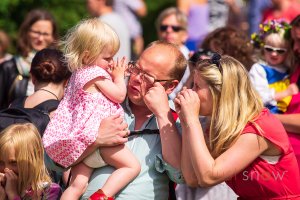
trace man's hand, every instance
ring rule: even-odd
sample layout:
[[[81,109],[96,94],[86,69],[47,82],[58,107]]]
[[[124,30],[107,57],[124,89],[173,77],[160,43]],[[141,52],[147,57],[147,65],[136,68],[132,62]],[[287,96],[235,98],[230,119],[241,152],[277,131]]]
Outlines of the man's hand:
[[[166,116],[169,111],[170,110],[168,101],[168,97],[165,91],[165,89],[160,83],[156,82],[146,93],[144,96],[144,101],[147,106],[153,113],[155,115],[158,117],[161,115]]]
[[[113,146],[121,144],[123,144],[128,141],[127,137],[129,134],[129,130],[127,130],[128,125],[124,122],[122,117],[119,116],[121,115],[115,115],[106,118],[102,120],[99,128],[98,135],[95,142],[94,141],[94,145],[97,145],[98,147],[105,146]]]

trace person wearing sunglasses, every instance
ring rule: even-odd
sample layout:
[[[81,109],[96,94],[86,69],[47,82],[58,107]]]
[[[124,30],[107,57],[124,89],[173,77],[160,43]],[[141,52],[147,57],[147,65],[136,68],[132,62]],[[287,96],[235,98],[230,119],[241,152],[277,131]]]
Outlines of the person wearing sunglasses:
[[[177,130],[174,118],[169,103],[172,104],[167,95],[174,89],[183,75],[187,65],[187,61],[175,45],[165,41],[154,41],[144,50],[137,61],[128,63],[128,73],[127,96],[125,100],[122,104],[125,114],[124,118],[130,131],[138,134],[129,135],[126,145],[133,153],[139,161],[141,165],[141,173],[121,191],[114,198],[119,200],[136,199],[147,199],[151,200],[156,199],[168,199],[169,195],[169,183],[170,179],[178,183],[183,183],[183,177],[180,170],[181,150],[181,140]],[[105,166],[94,170],[85,193],[81,199],[86,199],[93,193],[97,191],[115,169],[109,166]],[[159,134],[141,134],[145,129],[155,130],[159,129]],[[102,121],[100,126],[103,126]],[[148,130],[145,132],[152,132]]]
[[[189,57],[189,49],[184,45],[188,37],[187,27],[188,23],[188,20],[186,15],[176,7],[169,7],[162,11],[158,17],[156,21],[156,27],[158,36],[160,40],[166,41],[174,44],[177,45],[187,60]],[[170,99],[174,99],[176,95],[182,88],[188,79],[190,75],[190,69],[191,68],[187,67],[184,75],[177,86],[173,91],[171,94],[169,94]]]
[[[252,37],[254,45],[261,46],[264,63],[260,62],[254,64],[250,70],[249,73],[251,81],[258,92],[262,98],[264,105],[269,108],[272,113],[284,113],[291,100],[291,96],[299,92],[299,90],[296,84],[290,84],[289,77],[290,62],[289,57],[289,40],[287,37],[287,32],[290,28],[290,25],[284,21],[280,21],[272,20],[260,25],[261,27],[260,32]]]
[[[298,163],[299,167],[300,165],[300,94],[298,91],[298,93],[292,96],[292,99],[288,107],[287,106],[287,111],[283,114],[276,114],[275,116],[281,121],[287,132],[289,137],[290,142],[293,147]],[[291,31],[292,45],[293,51],[293,55],[295,59],[293,64],[294,68],[291,75],[290,79],[291,83],[296,83],[300,88],[300,15],[298,15],[291,23],[292,26]]]

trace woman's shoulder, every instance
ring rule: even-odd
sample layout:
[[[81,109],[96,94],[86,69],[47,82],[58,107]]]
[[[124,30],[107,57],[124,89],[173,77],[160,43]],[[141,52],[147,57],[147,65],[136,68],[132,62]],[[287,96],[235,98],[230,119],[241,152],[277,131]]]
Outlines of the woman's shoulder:
[[[257,117],[255,117],[252,121],[247,124],[242,132],[242,134],[247,133],[252,133],[258,135],[267,139],[270,141],[283,149],[288,149],[289,147],[288,137],[286,132],[282,124],[268,109],[264,108]]]
[[[6,61],[4,61],[4,62],[0,64],[0,70],[6,70],[4,71],[11,70],[16,70],[17,68],[16,62],[14,57]]]

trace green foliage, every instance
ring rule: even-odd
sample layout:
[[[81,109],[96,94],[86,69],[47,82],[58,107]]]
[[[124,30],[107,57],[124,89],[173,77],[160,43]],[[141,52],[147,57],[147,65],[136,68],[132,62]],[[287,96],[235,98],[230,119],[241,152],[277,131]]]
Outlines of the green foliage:
[[[22,22],[26,14],[31,10],[35,8],[42,8],[47,10],[52,13],[56,20],[59,28],[60,37],[66,33],[68,29],[75,25],[78,21],[89,16],[86,7],[86,0],[0,0],[0,29],[6,31],[14,42],[17,36],[18,28]],[[143,26],[144,32],[145,44],[147,44],[156,39],[157,39],[155,27],[155,21],[160,11],[165,8],[171,6],[175,6],[176,2],[175,0],[145,0],[148,10],[148,15],[141,20]],[[11,52],[15,51],[14,45],[12,45]]]
[[[148,12],[147,16],[142,19],[141,20],[143,27],[143,34],[145,42],[145,45],[157,39],[157,34],[155,26],[156,19],[161,11],[167,7],[176,6],[176,1],[174,0],[146,0],[146,1]]]

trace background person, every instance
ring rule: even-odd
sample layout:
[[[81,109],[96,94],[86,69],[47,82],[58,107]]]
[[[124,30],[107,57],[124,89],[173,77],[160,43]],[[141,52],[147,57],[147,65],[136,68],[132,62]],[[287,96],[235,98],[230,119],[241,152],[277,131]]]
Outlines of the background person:
[[[34,87],[31,79],[29,75],[31,62],[36,52],[50,46],[54,44],[58,37],[57,28],[56,24],[52,15],[48,12],[44,10],[37,9],[29,12],[26,16],[23,22],[20,27],[19,32],[17,44],[17,50],[18,54],[11,59],[1,64],[0,69],[0,83],[1,87],[0,94],[0,109],[7,108],[12,101],[18,97],[27,96],[34,92]]]
[[[299,90],[296,84],[290,84],[289,77],[290,62],[289,53],[290,52],[289,45],[289,39],[287,35],[290,30],[290,25],[284,21],[272,20],[261,24],[261,28],[259,33],[255,34],[253,38],[254,44],[262,49],[262,56],[264,61],[256,63],[252,66],[250,72],[249,70],[250,79],[255,88],[260,95],[262,99],[265,106],[273,113],[284,113],[286,110],[291,100],[291,96],[299,92]]]
[[[289,139],[294,150],[298,163],[299,167],[300,165],[300,122],[299,124],[300,118],[300,94],[298,91],[298,93],[292,96],[292,99],[285,113],[283,114],[277,114],[276,116],[283,124],[285,128],[288,133]],[[292,46],[294,53],[295,59],[294,68],[290,78],[290,83],[295,83],[300,87],[299,79],[300,77],[300,15],[298,15],[291,23],[292,27],[291,31],[291,35],[293,42],[292,41]]]
[[[118,14],[120,13],[115,12],[113,7],[114,3],[114,0],[88,0],[86,1],[87,5],[87,8],[89,12],[93,17],[97,17],[103,22],[111,26],[118,36],[120,41],[120,47],[118,51],[115,56],[115,58],[120,58],[125,56],[126,58],[130,59],[131,57],[130,31],[131,31],[126,25],[126,19],[121,17],[122,16]]]
[[[132,51],[131,55],[134,60],[140,55],[144,48],[143,30],[140,21],[139,17],[145,17],[147,14],[147,8],[146,3],[142,0],[130,0],[132,1],[124,0],[114,0],[114,8],[116,12],[122,16],[122,18],[126,19],[125,22],[128,26],[128,30],[130,30],[131,46]]]
[[[187,28],[188,23],[187,16],[177,8],[175,7],[171,7],[162,11],[159,15],[156,22],[156,28],[159,39],[165,41],[172,43],[178,46],[181,52],[182,52],[186,59],[188,59],[189,55],[189,51],[187,47],[184,45],[188,37]],[[174,99],[178,91],[180,91],[190,75],[190,69],[191,68],[187,67],[183,76],[179,83],[169,96],[169,98]]]
[[[17,200],[26,199],[40,199],[59,200],[61,193],[61,188],[57,184],[52,182],[44,163],[44,152],[40,135],[38,131],[34,125],[29,123],[23,124],[16,124],[9,126],[0,133],[0,200],[11,199]]]
[[[10,39],[8,35],[2,30],[0,30],[0,65],[3,62],[12,58],[12,55],[7,52],[10,45]]]
[[[249,71],[254,63],[254,58],[253,53],[254,55],[253,47],[250,42],[250,38],[248,37],[246,33],[231,26],[225,26],[216,29],[208,34],[205,38],[201,46],[202,49],[208,51],[216,52],[222,55],[228,55],[233,57],[240,61]]]
[[[209,30],[209,6],[207,0],[177,0],[177,6],[188,18],[188,37],[186,43],[186,45],[190,51],[195,51],[198,49]]]

